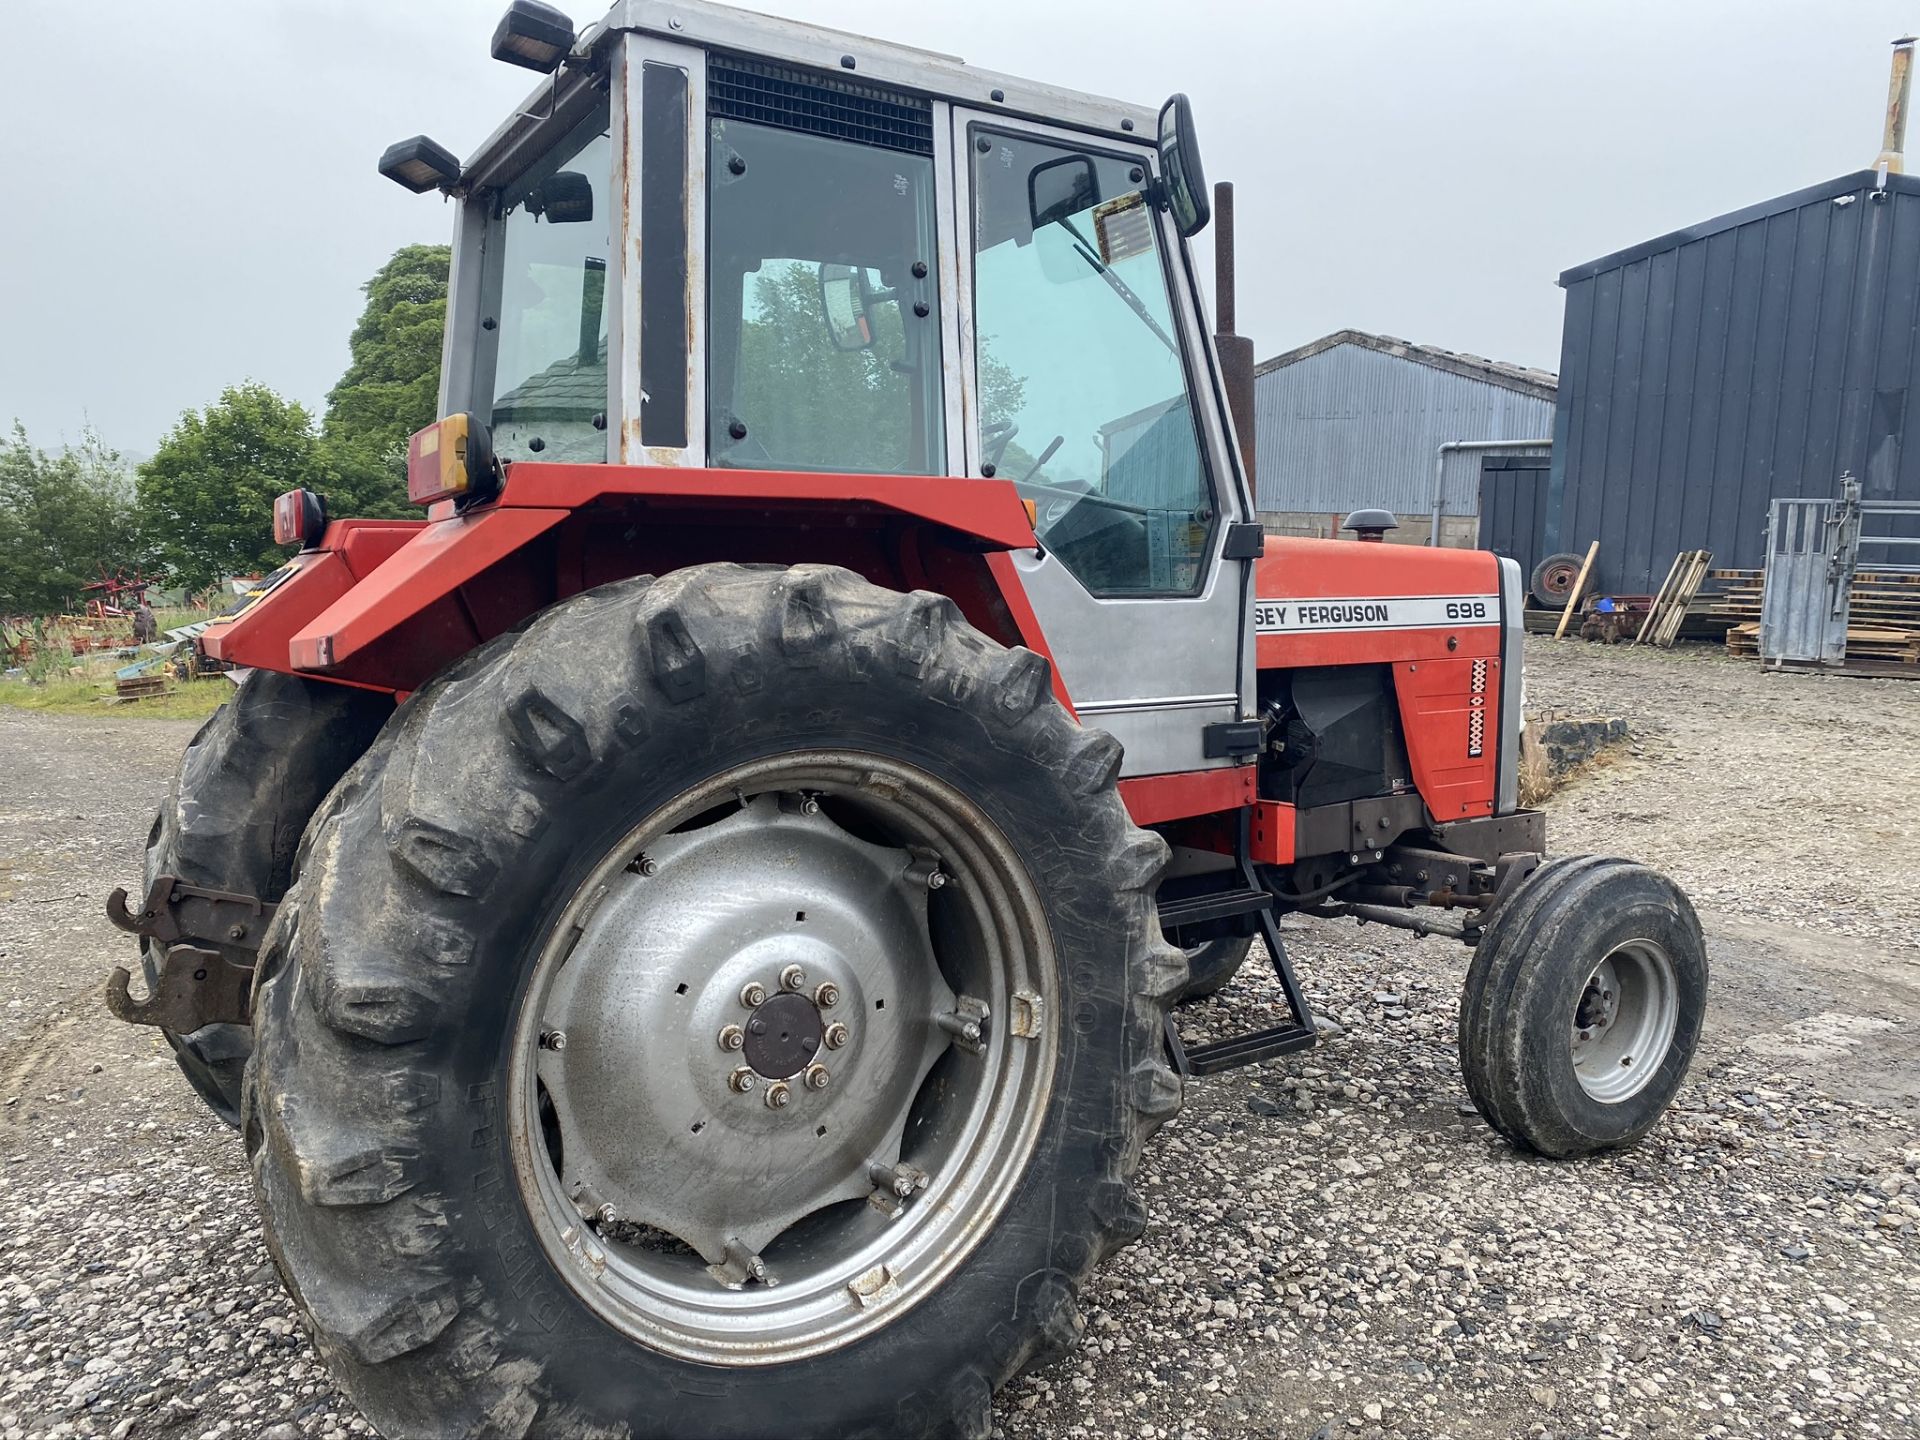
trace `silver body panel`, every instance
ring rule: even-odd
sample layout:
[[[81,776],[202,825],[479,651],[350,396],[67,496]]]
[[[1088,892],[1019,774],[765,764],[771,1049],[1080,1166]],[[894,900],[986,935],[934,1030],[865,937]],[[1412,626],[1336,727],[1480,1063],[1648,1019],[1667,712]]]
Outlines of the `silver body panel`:
[[[1520,565],[1516,560],[1503,557],[1498,560],[1502,623],[1499,749],[1497,753],[1495,814],[1508,814],[1518,808],[1518,780],[1520,739],[1524,724],[1524,680],[1525,596]]]

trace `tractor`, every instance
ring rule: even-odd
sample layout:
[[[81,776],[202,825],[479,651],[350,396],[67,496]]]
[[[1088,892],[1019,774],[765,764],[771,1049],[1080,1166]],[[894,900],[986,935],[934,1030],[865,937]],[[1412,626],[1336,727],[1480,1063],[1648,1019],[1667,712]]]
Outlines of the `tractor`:
[[[335,518],[305,490],[274,503],[275,536],[298,553],[199,643],[246,678],[189,747],[150,836],[143,891],[109,899],[112,918],[140,937],[144,997],[116,970],[106,1000],[120,1018],[161,1027],[203,1098],[241,1132],[271,1255],[333,1376],[387,1436],[986,1436],[996,1388],[1077,1344],[1082,1284],[1149,1222],[1132,1177],[1189,1081],[1312,1046],[1317,1030],[1277,928],[1284,914],[1345,918],[1455,936],[1473,949],[1458,1025],[1466,1088],[1491,1127],[1527,1151],[1568,1158],[1635,1141],[1680,1085],[1700,1029],[1707,967],[1696,914],[1674,883],[1625,859],[1547,858],[1543,816],[1517,804],[1524,592],[1515,564],[1486,553],[1379,543],[1393,516],[1359,511],[1339,541],[1265,536],[1251,486],[1250,344],[1206,325],[1191,240],[1214,211],[1185,97],[1153,110],[978,70],[950,57],[690,0],[625,0],[584,32],[545,4],[513,0],[491,51],[540,75],[528,100],[465,162],[424,136],[390,147],[380,172],[456,205],[438,421],[412,437],[404,464],[417,520]],[[1171,1007],[1225,985],[1252,953],[1278,977],[1271,1026],[1185,1045]]]

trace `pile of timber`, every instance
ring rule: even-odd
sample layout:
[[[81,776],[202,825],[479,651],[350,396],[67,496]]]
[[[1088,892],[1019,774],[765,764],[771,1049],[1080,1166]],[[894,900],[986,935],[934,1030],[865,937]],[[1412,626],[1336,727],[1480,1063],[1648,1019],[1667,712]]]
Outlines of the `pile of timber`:
[[[1920,575],[1860,570],[1855,574],[1851,590],[1844,667],[1866,674],[1887,674],[1920,679]],[[1717,570],[1709,577],[1723,582],[1714,604],[1716,613],[1731,622],[1725,639],[1729,653],[1742,658],[1757,658],[1765,572],[1758,570]]]

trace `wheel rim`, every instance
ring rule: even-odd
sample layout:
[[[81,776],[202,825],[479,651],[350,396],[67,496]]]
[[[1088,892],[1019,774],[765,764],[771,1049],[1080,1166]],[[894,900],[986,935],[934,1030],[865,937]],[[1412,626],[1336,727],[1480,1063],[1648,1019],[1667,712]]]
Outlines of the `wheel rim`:
[[[1570,1046],[1576,1078],[1587,1095],[1607,1105],[1624,1102],[1652,1083],[1670,1049],[1677,1026],[1678,999],[1674,968],[1666,949],[1651,941],[1638,939],[1615,948],[1590,974],[1577,1000],[1571,1027]]]
[[[961,794],[917,768],[872,755],[814,751],[757,762],[720,775],[638,824],[601,861],[558,918],[534,967],[515,1030],[509,1074],[516,1173],[542,1244],[568,1286],[630,1338],[692,1360],[733,1365],[782,1363],[845,1345],[890,1322],[940,1283],[990,1231],[1038,1139],[1054,1066],[1055,969],[1037,891],[999,829]]]

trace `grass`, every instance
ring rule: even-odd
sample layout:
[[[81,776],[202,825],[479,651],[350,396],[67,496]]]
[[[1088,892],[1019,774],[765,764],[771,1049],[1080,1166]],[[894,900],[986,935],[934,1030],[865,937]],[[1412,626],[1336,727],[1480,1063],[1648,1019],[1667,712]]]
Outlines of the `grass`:
[[[169,693],[159,697],[111,705],[102,703],[102,697],[112,695],[111,671],[104,680],[73,677],[57,678],[39,684],[24,680],[0,680],[0,705],[55,715],[123,716],[146,719],[196,719],[210,714],[233,693],[232,683],[219,676],[175,685]]]

